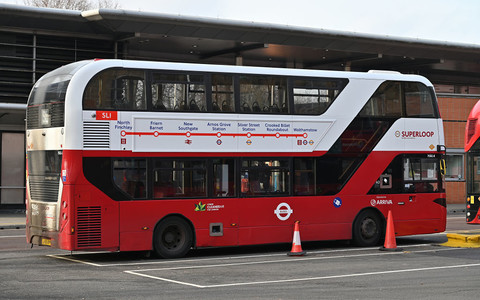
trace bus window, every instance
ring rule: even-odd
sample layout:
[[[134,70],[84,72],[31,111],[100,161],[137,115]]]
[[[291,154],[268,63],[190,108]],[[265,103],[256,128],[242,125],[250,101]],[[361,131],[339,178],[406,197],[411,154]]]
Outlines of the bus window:
[[[295,79],[293,82],[293,93],[295,114],[304,114],[315,115],[324,113],[341,91],[346,84],[346,80],[320,79]]]
[[[359,115],[359,116],[364,117],[402,117],[403,115],[402,111],[403,111],[402,99],[401,86],[401,82],[386,82],[381,85],[369,100],[363,108]]]
[[[245,112],[262,113],[278,113],[283,112],[288,113],[286,78],[269,76],[252,76],[242,75],[240,78],[240,109]]]
[[[426,86],[420,83],[412,82],[406,82],[405,85],[405,94],[406,108],[407,116],[412,117],[436,117],[432,95]]]
[[[155,199],[164,198],[170,198],[174,197],[181,198],[206,197],[206,162],[203,160],[156,160],[154,163],[154,172],[153,176],[154,180],[153,193]]]
[[[430,158],[404,158],[404,176],[405,188],[406,192],[426,193],[429,192],[438,192],[440,187],[439,186],[438,173],[439,175],[438,164],[438,159]]]
[[[294,178],[294,195],[302,196],[309,195],[315,195],[316,190],[315,185],[315,164],[313,158],[295,158],[294,163],[294,171],[295,169]]]
[[[113,176],[115,185],[126,194],[135,199],[146,199],[146,159],[131,159],[125,158],[123,159],[113,159]]]
[[[234,159],[214,159],[213,162],[213,192],[215,197],[231,197],[235,195],[234,186],[234,180],[235,176],[234,171]]]
[[[58,127],[64,126],[64,107],[66,91],[70,81],[70,76],[64,76],[52,77],[40,80],[33,88],[28,101],[27,116],[27,129]]]
[[[400,155],[396,157],[384,171],[369,192],[369,194],[381,194],[404,193],[420,193],[443,192],[442,176],[439,176],[439,158],[430,158],[415,156],[408,156]]]
[[[152,99],[153,109],[159,111],[206,111],[206,98],[204,78],[204,75],[184,74],[152,73]]]
[[[242,160],[241,181],[242,187],[241,189],[242,195],[246,196],[255,195],[259,196],[266,195],[284,195],[289,194],[289,164],[288,160]]]
[[[83,105],[84,109],[90,109],[94,110],[103,109],[126,110],[146,110],[146,104],[144,71],[127,69],[109,69],[99,73],[92,78],[86,87],[83,98]]]
[[[234,95],[233,76],[229,75],[219,74],[212,74],[212,112],[232,112],[235,110],[234,99]]]

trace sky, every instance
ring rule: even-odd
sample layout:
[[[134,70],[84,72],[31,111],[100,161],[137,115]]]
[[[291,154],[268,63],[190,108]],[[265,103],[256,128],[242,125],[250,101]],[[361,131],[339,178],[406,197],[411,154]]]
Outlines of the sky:
[[[405,0],[399,1],[385,0],[266,0],[116,0],[122,9],[149,12],[157,12],[169,14],[211,18],[286,25],[294,27],[306,27],[319,29],[345,31],[386,36],[439,41],[444,42],[480,45],[480,0]],[[5,3],[23,5],[23,0],[0,0],[0,3]]]

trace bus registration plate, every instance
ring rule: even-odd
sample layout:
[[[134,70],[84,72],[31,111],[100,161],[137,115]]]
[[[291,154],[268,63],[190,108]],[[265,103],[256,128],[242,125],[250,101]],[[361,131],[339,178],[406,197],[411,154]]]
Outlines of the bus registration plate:
[[[51,241],[50,239],[42,238],[41,241],[41,245],[46,246],[51,246]]]

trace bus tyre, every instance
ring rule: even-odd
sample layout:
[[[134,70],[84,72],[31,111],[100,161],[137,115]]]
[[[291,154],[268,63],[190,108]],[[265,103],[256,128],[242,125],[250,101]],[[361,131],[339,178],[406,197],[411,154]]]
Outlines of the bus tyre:
[[[353,224],[352,233],[352,239],[354,244],[358,246],[364,247],[368,247],[378,245],[380,241],[382,235],[383,229],[382,221],[379,215],[375,212],[371,210],[364,210],[357,216]]]
[[[193,240],[193,235],[191,227],[185,219],[176,216],[172,217],[169,217],[158,224],[154,232],[154,250],[157,255],[164,258],[177,258],[185,256],[192,246]]]

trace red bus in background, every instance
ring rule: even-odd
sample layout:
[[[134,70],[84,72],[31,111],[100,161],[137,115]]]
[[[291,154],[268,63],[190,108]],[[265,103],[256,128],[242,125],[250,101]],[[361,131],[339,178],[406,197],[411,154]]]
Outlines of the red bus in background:
[[[350,239],[359,246],[377,245],[384,236],[386,213],[392,211],[398,236],[442,232],[446,225],[446,202],[441,163],[444,148],[443,126],[432,84],[421,76],[379,71],[365,73],[112,60],[75,62],[46,74],[33,87],[27,108],[27,242],[68,250],[153,251],[165,258],[182,257],[193,247],[230,246],[290,242],[295,221],[301,221],[303,241]]]
[[[466,184],[467,189],[466,210],[466,221],[470,224],[480,224],[480,216],[479,212],[480,204],[480,147],[479,139],[480,135],[480,125],[478,121],[480,114],[480,100],[472,109],[467,120],[467,124],[465,134],[465,145],[464,149],[467,156],[466,164],[467,164]]]

